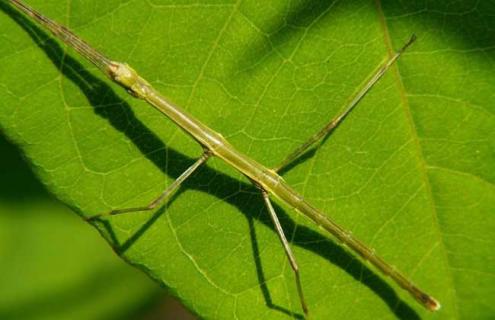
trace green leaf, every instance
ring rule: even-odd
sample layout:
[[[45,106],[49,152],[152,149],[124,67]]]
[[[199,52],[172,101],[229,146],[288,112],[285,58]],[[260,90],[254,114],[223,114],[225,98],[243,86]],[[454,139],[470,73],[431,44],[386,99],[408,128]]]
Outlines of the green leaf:
[[[295,212],[279,203],[276,208],[298,261],[312,318],[378,319],[397,318],[487,319],[493,316],[495,297],[494,257],[495,161],[495,63],[495,4],[490,1],[263,1],[87,1],[28,1],[37,9],[67,26],[117,61],[126,61],[170,99],[225,136],[234,146],[267,166],[273,166],[339,112],[351,96],[384,58],[416,32],[419,40],[322,146],[283,175],[288,182],[319,208],[356,235],[442,303],[442,310],[434,314],[424,311],[406,293]],[[0,50],[0,126],[7,136],[20,146],[42,180],[54,194],[84,217],[113,209],[143,205],[153,199],[201,154],[201,148],[163,116],[142,102],[134,100],[90,66],[2,3]],[[186,182],[178,194],[157,212],[129,214],[113,217],[97,227],[122,257],[171,289],[193,311],[205,318],[281,319],[301,316],[293,275],[259,195],[247,180],[216,158]]]

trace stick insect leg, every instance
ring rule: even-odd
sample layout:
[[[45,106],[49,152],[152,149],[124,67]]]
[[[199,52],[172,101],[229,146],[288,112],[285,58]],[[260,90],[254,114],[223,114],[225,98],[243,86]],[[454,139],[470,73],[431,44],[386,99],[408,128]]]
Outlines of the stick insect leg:
[[[339,115],[334,118],[319,131],[287,156],[278,166],[274,168],[275,171],[279,171],[298,158],[317,142],[320,141],[336,128],[341,122],[354,108],[364,97],[371,89],[382,77],[389,68],[416,39],[416,35],[412,35],[408,42],[382,65],[365,84],[345,107],[343,111]]]
[[[205,150],[201,157],[193,164],[188,168],[171,184],[156,198],[147,205],[142,207],[138,207],[119,209],[113,210],[106,213],[100,214],[87,218],[88,222],[105,216],[119,215],[120,214],[133,212],[148,211],[154,209],[180,187],[181,184],[197,170],[200,166],[206,162],[211,155],[211,151]]]
[[[299,268],[296,261],[295,257],[285,236],[284,232],[273,207],[270,200],[269,195],[265,190],[259,187],[262,193],[263,198],[266,206],[270,214],[271,219],[275,226],[278,236],[281,241],[286,254],[291,266],[292,270],[294,271],[296,284],[301,305],[304,312],[306,314],[308,313],[308,309],[304,297],[300,277]]]

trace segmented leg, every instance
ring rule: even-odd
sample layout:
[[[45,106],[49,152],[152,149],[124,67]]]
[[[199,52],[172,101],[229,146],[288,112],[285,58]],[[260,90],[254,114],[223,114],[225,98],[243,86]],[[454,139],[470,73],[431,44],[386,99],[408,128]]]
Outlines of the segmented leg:
[[[278,166],[274,168],[275,171],[279,171],[298,158],[317,142],[320,141],[338,126],[341,122],[353,109],[382,77],[389,68],[416,39],[415,35],[413,35],[406,44],[381,66],[365,84],[361,90],[354,96],[341,113],[327,124],[318,132],[297,148],[284,159]]]
[[[88,222],[89,221],[106,216],[109,216],[132,212],[147,211],[151,210],[155,208],[177,190],[183,182],[195,172],[200,166],[206,162],[211,155],[211,151],[205,151],[199,159],[182,173],[179,177],[162,192],[157,198],[152,201],[147,205],[142,207],[126,208],[113,210],[106,213],[100,214],[87,218]]]
[[[294,271],[296,284],[301,305],[304,312],[306,314],[308,313],[308,309],[304,297],[300,277],[299,268],[297,264],[296,259],[285,236],[284,232],[273,207],[270,200],[269,195],[265,190],[259,187],[262,193],[263,198],[267,208],[270,214],[271,219],[275,226],[277,233],[282,244],[293,271]]]

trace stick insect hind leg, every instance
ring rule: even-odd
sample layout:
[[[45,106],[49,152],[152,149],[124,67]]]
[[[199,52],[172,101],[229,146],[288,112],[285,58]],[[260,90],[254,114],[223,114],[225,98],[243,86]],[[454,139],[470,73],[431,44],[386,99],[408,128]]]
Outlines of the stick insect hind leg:
[[[258,184],[254,183],[260,190],[266,207],[270,215],[270,217],[273,223],[278,236],[282,244],[288,260],[292,269],[294,273],[298,294],[301,306],[303,310],[306,315],[308,314],[308,308],[304,296],[300,277],[299,268],[295,256],[292,251],[289,243],[285,235],[277,215],[270,200],[269,193]]]
[[[157,197],[148,204],[144,206],[140,207],[125,208],[121,209],[112,210],[108,212],[101,214],[95,215],[87,218],[88,221],[92,221],[99,218],[133,212],[149,211],[155,208],[168,198],[180,187],[182,183],[194,173],[201,165],[205,164],[212,154],[209,150],[205,149],[202,155],[174,181]]]
[[[345,118],[358,104],[372,88],[383,76],[392,65],[412,43],[416,40],[416,36],[412,35],[410,39],[391,57],[385,62],[379,68],[357,93],[353,97],[340,114],[339,114],[328,123],[315,134],[298,147],[283,160],[279,165],[273,169],[278,172],[285,168],[295,160],[302,156],[306,151],[317,143],[322,142],[324,138],[330,134]]]

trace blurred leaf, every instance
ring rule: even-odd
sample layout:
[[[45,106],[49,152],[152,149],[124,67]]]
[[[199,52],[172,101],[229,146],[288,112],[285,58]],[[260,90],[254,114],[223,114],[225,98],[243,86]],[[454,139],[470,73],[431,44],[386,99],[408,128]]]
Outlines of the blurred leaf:
[[[210,1],[206,2],[170,1],[127,2],[87,0],[65,3],[54,1],[28,1],[37,9],[69,27],[116,60],[127,61],[162,92],[229,139],[237,148],[270,167],[334,116],[383,59],[415,32],[420,40],[321,147],[284,176],[305,197],[374,248],[387,260],[440,300],[444,307],[438,314],[427,313],[395,285],[358,260],[301,217],[280,204],[276,206],[301,268],[305,291],[313,318],[456,318],[485,319],[493,316],[494,286],[493,265],[495,190],[495,133],[494,102],[495,4],[491,1],[266,1]],[[0,128],[24,151],[41,179],[55,195],[84,216],[147,203],[194,161],[202,150],[176,127],[142,102],[135,101],[88,65],[3,4],[0,50]],[[98,226],[121,256],[173,290],[189,307],[204,318],[232,319],[284,318],[301,315],[292,274],[259,195],[244,178],[216,159],[196,174],[168,204],[156,212],[119,215]]]
[[[0,320],[21,319],[25,320],[44,319],[135,319],[138,314],[154,305],[162,295],[160,290],[143,274],[121,262],[109,249],[96,232],[84,224],[66,208],[48,198],[46,193],[36,181],[30,171],[16,154],[16,150],[9,145],[0,136],[0,179],[0,262]]]

